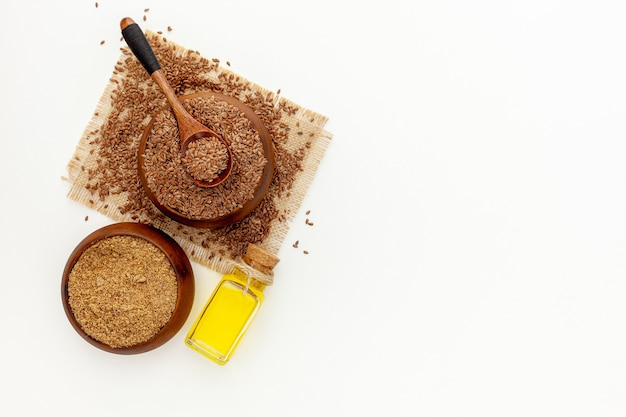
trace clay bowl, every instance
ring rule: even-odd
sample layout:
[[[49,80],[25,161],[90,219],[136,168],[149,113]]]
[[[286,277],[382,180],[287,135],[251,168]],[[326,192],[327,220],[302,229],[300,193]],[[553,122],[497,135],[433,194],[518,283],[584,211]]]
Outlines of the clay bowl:
[[[271,136],[259,116],[249,107],[240,101],[230,96],[214,92],[201,92],[178,97],[182,101],[200,97],[208,98],[213,97],[217,100],[224,101],[239,109],[249,119],[259,135],[261,140],[266,163],[259,182],[256,187],[252,198],[247,201],[239,208],[219,217],[199,219],[190,217],[167,206],[160,203],[154,191],[149,187],[144,168],[146,144],[154,123],[154,117],[150,120],[143,133],[138,150],[137,158],[139,179],[147,195],[157,209],[169,218],[186,225],[199,228],[219,228],[236,222],[242,219],[254,210],[260,203],[266,194],[272,181],[275,164],[275,158]],[[213,189],[219,189],[219,185]]]
[[[71,254],[66,264],[63,272],[61,289],[63,306],[67,317],[73,327],[80,336],[92,345],[105,351],[118,354],[137,354],[152,350],[162,345],[172,338],[180,329],[189,315],[194,300],[194,278],[192,268],[187,256],[181,247],[170,236],[155,228],[147,225],[136,223],[117,223],[96,230],[81,241]],[[127,347],[112,347],[91,337],[82,329],[73,312],[69,302],[68,285],[69,276],[74,266],[87,248],[99,241],[114,236],[130,236],[143,239],[151,243],[163,252],[173,267],[177,280],[177,297],[173,313],[165,325],[149,340]]]

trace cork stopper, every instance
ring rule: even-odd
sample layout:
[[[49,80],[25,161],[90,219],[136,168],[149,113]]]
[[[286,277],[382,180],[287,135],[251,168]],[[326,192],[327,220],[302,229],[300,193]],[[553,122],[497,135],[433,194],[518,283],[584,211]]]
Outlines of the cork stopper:
[[[277,257],[254,244],[249,244],[245,254],[242,258],[244,262],[255,269],[264,274],[270,274],[275,266],[278,264],[279,260]]]

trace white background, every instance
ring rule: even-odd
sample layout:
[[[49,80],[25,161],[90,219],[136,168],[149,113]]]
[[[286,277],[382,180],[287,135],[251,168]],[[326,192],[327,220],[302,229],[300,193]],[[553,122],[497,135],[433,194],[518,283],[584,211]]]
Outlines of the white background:
[[[615,0],[507,0],[325,1],[99,1],[32,1],[2,1],[0,33],[1,150],[0,161],[2,287],[0,291],[0,414],[10,416],[554,416],[626,416],[626,96],[626,2]],[[183,337],[219,277],[195,264],[197,290],[192,315],[178,335],[161,348],[141,355],[120,356],[102,352],[81,340],[65,318],[60,299],[61,272],[70,253],[81,239],[110,220],[66,198],[65,168],[119,57],[119,19],[130,15],[147,30],[174,30],[165,36],[206,56],[231,62],[231,69],[299,104],[330,117],[327,129],[335,135],[281,252],[275,285],[267,290],[264,308],[230,363],[221,368],[184,346]],[[305,210],[316,226],[305,226]]]

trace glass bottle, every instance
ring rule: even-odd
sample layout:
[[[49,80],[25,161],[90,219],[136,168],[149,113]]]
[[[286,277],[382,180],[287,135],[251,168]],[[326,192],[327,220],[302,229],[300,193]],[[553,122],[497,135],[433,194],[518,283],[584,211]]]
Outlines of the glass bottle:
[[[186,345],[220,365],[224,365],[228,362],[246,331],[255,317],[264,299],[263,291],[266,285],[272,284],[273,269],[280,259],[251,243],[242,259],[244,263],[235,265],[231,273],[224,275],[218,284],[184,340]]]

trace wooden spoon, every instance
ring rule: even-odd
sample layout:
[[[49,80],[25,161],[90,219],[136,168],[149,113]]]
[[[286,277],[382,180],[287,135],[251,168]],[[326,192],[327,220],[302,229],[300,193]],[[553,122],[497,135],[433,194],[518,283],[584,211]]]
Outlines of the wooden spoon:
[[[181,156],[184,157],[191,142],[197,141],[203,138],[217,138],[226,149],[228,156],[226,167],[212,180],[206,181],[190,175],[197,185],[207,187],[213,187],[223,182],[229,175],[232,169],[232,154],[228,145],[221,136],[194,119],[192,115],[185,109],[167,80],[164,72],[160,64],[140,27],[130,18],[126,17],[120,21],[123,36],[131,50],[152,78],[164,93],[175,115],[179,129],[181,149]]]

